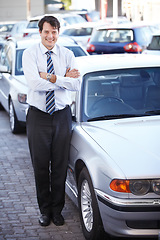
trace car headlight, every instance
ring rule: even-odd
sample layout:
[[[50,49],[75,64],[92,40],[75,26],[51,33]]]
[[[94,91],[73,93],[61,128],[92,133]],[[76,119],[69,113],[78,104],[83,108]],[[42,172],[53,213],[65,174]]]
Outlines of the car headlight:
[[[18,101],[21,103],[26,104],[27,102],[27,95],[25,94],[19,93],[18,96]]]
[[[148,180],[130,180],[129,188],[130,188],[131,193],[133,193],[135,195],[144,195],[149,192],[150,188],[150,181]]]
[[[144,195],[150,192],[153,192],[160,195],[160,179],[152,179],[148,180],[144,179],[129,180],[117,179],[113,179],[110,184],[111,191],[112,190],[118,192],[131,193],[135,195]]]
[[[152,180],[152,188],[155,193],[160,195],[160,179],[156,180]]]

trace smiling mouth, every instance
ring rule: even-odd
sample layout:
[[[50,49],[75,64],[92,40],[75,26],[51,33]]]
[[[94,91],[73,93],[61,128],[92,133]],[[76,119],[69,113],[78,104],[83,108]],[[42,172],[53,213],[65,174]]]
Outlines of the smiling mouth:
[[[47,38],[45,39],[49,42],[54,42],[54,39],[47,39]]]

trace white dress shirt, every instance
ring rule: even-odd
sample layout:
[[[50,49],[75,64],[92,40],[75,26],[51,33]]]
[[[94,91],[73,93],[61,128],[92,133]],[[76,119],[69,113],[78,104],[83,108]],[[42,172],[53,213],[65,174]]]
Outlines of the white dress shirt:
[[[80,88],[80,78],[74,78],[64,77],[66,73],[67,68],[74,68],[78,69],[77,67],[75,58],[73,52],[66,48],[57,44],[56,44],[52,50],[53,52],[51,55],[55,72],[55,74],[57,77],[56,83],[52,83],[40,77],[39,72],[47,72],[47,55],[45,54],[48,50],[42,43],[38,43],[29,48],[24,51],[22,59],[23,71],[29,87],[27,98],[28,104],[37,108],[45,112],[46,112],[46,91],[50,91],[54,90],[55,96],[55,106],[56,110],[62,109],[67,105],[71,105],[71,91],[78,91]]]

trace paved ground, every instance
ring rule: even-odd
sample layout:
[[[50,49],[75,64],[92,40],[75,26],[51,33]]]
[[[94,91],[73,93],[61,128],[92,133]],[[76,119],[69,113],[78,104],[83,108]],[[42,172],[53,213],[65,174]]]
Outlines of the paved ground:
[[[28,149],[26,134],[15,135],[10,132],[9,126],[8,117],[5,111],[0,110],[0,240],[24,240],[42,240],[40,239],[48,240],[52,239],[57,240],[65,240],[69,239],[76,240],[85,240],[82,233],[77,209],[66,195],[66,202],[63,214],[66,224],[60,227],[56,227],[53,223],[47,227],[41,227],[38,223],[39,211],[36,200],[34,179],[32,166]]]
[[[27,141],[26,134],[15,135],[11,133],[9,126],[9,119],[7,113],[4,111],[0,110],[0,240],[51,240],[49,239],[58,240],[85,240],[82,233],[79,217],[78,210],[68,197],[66,195],[66,203],[63,211],[63,215],[65,219],[65,226],[57,227],[52,223],[47,227],[41,227],[38,222],[39,212],[36,199],[34,178]],[[116,238],[112,238],[112,240],[116,240]],[[107,240],[106,236],[105,240]]]

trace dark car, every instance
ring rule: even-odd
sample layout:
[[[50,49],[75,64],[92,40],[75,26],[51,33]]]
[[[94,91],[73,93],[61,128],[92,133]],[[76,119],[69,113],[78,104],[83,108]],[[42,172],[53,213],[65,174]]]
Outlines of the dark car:
[[[87,51],[91,54],[100,54],[121,53],[141,53],[144,48],[148,45],[151,40],[152,34],[151,29],[147,26],[143,26],[137,25],[137,26],[130,24],[125,25],[123,24],[118,25],[120,26],[113,27],[113,26],[97,28],[92,34],[91,38],[87,46]]]

